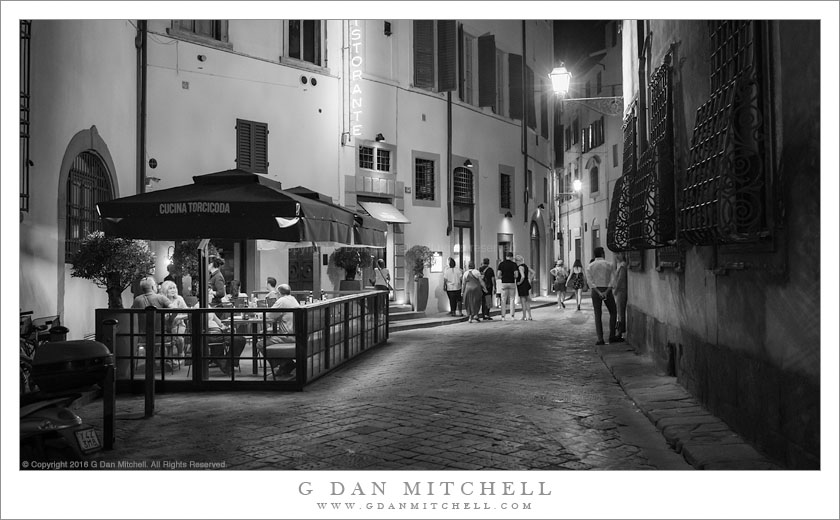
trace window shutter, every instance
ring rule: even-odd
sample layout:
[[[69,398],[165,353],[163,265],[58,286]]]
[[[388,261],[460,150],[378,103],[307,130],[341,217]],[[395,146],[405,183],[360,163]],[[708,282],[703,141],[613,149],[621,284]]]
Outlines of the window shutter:
[[[536,113],[535,106],[534,83],[534,74],[532,68],[525,66],[525,81],[526,81],[524,94],[527,104],[527,125],[532,129],[536,130]]]
[[[510,117],[514,119],[522,119],[522,56],[514,54],[509,54],[509,86],[510,98],[509,109]]]
[[[549,136],[548,109],[549,100],[548,89],[548,85],[546,81],[542,80],[540,81],[541,89],[540,87],[541,110],[541,136],[547,140]]]
[[[465,87],[465,71],[464,56],[465,52],[464,45],[464,37],[463,24],[458,24],[458,31],[457,39],[458,47],[458,56],[460,57],[458,61],[458,83],[457,87],[459,99],[460,101],[464,101],[465,97],[464,93]]]
[[[267,170],[268,165],[267,154],[268,141],[267,137],[268,133],[267,124],[263,123],[256,123],[252,124],[253,132],[253,173],[268,173]]]
[[[419,88],[423,88],[430,89],[434,87],[434,21],[430,20],[413,20],[414,38],[414,85]]]
[[[479,66],[478,70],[479,80],[479,106],[486,106],[495,107],[496,95],[496,54],[495,37],[492,35],[478,37],[478,52]]]
[[[236,161],[238,169],[247,171],[251,171],[253,167],[251,148],[252,122],[243,120],[237,120],[236,127],[237,151]]]
[[[438,91],[442,92],[447,91],[453,91],[457,88],[456,65],[457,48],[456,29],[455,20],[441,20],[437,22],[438,52]]]

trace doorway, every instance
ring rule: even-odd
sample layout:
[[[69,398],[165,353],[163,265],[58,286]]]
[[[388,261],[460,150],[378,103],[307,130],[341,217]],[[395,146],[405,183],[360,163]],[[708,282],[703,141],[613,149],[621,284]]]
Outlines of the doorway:
[[[584,259],[582,257],[582,247],[581,238],[575,238],[575,258],[571,259],[573,264],[574,260],[580,260],[582,264],[584,263]]]
[[[539,227],[536,222],[532,221],[530,229],[530,265],[533,271],[534,280],[532,286],[536,289],[535,294],[541,295],[540,282],[541,263],[540,258],[541,242]]]
[[[289,252],[288,283],[293,291],[313,291],[314,283],[314,267],[313,254],[314,252],[312,247],[302,247],[300,248],[290,248]]]

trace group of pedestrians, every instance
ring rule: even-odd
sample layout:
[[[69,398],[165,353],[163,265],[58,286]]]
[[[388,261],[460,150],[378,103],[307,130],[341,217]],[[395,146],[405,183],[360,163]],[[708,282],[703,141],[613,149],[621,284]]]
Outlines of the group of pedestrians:
[[[626,256],[622,253],[617,253],[615,265],[609,263],[606,259],[603,247],[596,247],[593,252],[595,256],[585,270],[580,260],[576,259],[571,270],[567,272],[564,266],[563,260],[557,260],[555,267],[549,271],[554,277],[553,288],[557,295],[557,309],[565,308],[565,302],[568,298],[566,292],[573,291],[579,312],[583,291],[590,291],[596,322],[597,345],[605,344],[602,320],[603,304],[607,307],[610,317],[609,334],[608,338],[610,342],[624,342],[623,335],[626,331],[627,275]]]
[[[460,269],[453,258],[448,258],[448,266],[444,271],[443,277],[444,287],[450,303],[450,316],[468,316],[469,322],[488,321],[493,320],[490,314],[497,285],[500,289],[501,320],[508,319],[507,305],[511,306],[509,319],[515,319],[517,296],[522,307],[522,320],[533,320],[531,312],[531,296],[534,273],[521,256],[515,256],[509,251],[504,259],[495,270],[491,267],[489,258],[484,258],[480,267],[476,268],[474,261],[469,260],[466,272]]]

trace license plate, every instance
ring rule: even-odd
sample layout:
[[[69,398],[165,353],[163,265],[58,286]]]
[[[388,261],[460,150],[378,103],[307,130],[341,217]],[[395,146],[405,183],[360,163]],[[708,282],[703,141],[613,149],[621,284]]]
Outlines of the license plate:
[[[85,453],[101,449],[101,444],[95,429],[91,427],[85,429],[74,431],[76,437],[77,443],[81,451]]]

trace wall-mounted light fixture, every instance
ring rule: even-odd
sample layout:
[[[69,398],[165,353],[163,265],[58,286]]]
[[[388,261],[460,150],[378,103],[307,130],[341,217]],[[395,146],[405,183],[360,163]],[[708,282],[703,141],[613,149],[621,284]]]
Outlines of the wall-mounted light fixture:
[[[467,159],[464,163],[464,167],[469,168],[473,168],[473,164],[470,159]]]
[[[386,140],[385,139],[382,133],[378,133],[375,138],[376,143],[377,142],[381,142]]]
[[[207,58],[206,55],[200,54],[197,56],[198,61],[202,62],[206,61]]]
[[[542,203],[540,203],[537,207],[538,209],[543,210],[545,209],[545,205]]]
[[[506,217],[504,218],[512,218],[513,216],[511,212],[509,211],[507,211],[504,216]]]
[[[145,185],[150,188],[153,184],[157,184],[162,179],[155,177],[151,176],[147,176],[145,179]]]

